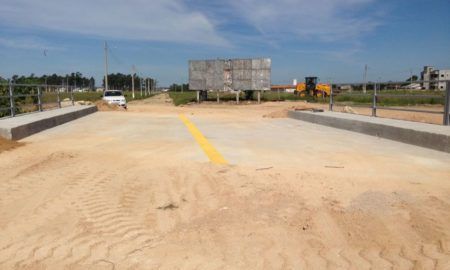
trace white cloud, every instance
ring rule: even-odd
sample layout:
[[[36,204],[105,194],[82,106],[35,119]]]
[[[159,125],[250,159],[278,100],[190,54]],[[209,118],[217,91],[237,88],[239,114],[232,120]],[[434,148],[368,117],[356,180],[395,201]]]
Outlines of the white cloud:
[[[181,0],[129,0],[125,1],[117,0],[81,0],[75,1],[59,0],[32,1],[28,0],[2,0],[0,7],[0,22],[20,27],[24,27],[32,29],[39,29],[52,30],[90,35],[104,38],[178,42],[187,43],[197,43],[222,46],[229,44],[216,32],[214,24],[202,13],[190,10]]]
[[[46,42],[38,38],[33,37],[29,36],[25,36],[23,37],[10,37],[6,38],[4,37],[0,37],[0,46],[19,49],[32,50],[40,50],[44,51],[51,50],[56,50],[60,51],[64,49],[62,48],[50,45]]]
[[[257,29],[264,35],[268,37],[284,39],[288,38],[305,39],[317,39],[320,41],[332,41],[349,39],[353,39],[359,37],[363,34],[374,30],[378,24],[376,18],[369,13],[365,9],[371,6],[375,0],[280,0],[276,1],[270,0],[230,0],[230,2],[236,12],[240,14],[241,18]]]

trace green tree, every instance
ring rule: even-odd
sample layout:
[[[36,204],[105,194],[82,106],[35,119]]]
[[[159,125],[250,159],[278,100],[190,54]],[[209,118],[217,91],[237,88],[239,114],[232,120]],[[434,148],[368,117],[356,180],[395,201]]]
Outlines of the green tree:
[[[130,74],[115,73],[113,74],[109,74],[108,77],[108,85],[109,89],[131,90],[132,88],[132,75]],[[140,88],[141,77],[137,75],[135,75],[134,80],[135,90],[139,90]],[[155,80],[156,79],[150,78],[150,84],[154,84]],[[103,77],[102,83],[103,87],[105,85],[105,81]]]
[[[170,91],[175,92],[188,91],[189,89],[189,84],[182,84],[180,85],[176,84],[172,84],[169,88]]]

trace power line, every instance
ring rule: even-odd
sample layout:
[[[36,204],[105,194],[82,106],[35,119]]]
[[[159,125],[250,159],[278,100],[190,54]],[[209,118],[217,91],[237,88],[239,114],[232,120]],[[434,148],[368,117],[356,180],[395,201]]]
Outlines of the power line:
[[[117,56],[113,50],[112,51],[110,47],[109,50],[109,52],[111,56],[116,63],[120,65],[124,65],[124,62]]]
[[[109,90],[108,89],[108,48],[106,40],[104,44],[105,56],[105,91]]]

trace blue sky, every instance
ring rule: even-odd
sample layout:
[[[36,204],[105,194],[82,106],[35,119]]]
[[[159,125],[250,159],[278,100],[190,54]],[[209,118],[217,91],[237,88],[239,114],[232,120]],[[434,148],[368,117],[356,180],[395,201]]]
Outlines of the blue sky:
[[[188,82],[187,61],[191,59],[268,57],[272,58],[272,83],[285,83],[311,75],[319,76],[322,81],[362,81],[365,63],[369,66],[368,76],[369,80],[403,80],[409,77],[410,69],[417,75],[424,65],[432,65],[438,68],[450,69],[450,0],[285,0],[233,0],[223,1],[179,0],[80,0],[76,1],[56,0],[37,1],[27,0],[0,0],[0,76],[8,78],[15,74],[41,74],[55,73],[62,74],[79,71],[88,76],[94,76],[99,84],[103,74],[103,41],[107,40],[111,48],[110,63],[110,72],[130,73],[133,64],[141,75],[156,77],[162,86],[175,82]]]

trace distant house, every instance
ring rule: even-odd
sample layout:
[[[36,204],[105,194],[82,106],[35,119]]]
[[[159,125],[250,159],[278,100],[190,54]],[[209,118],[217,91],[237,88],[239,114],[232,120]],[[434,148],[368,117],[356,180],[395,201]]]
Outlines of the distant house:
[[[403,89],[407,89],[418,90],[422,89],[422,85],[419,83],[413,83],[411,84],[405,85],[400,88]]]
[[[430,66],[425,66],[423,71],[421,73],[421,80],[424,81],[421,86],[425,89],[440,90],[446,90],[446,80],[450,80],[450,70],[435,70],[434,67]]]
[[[288,85],[272,85],[271,87],[271,91],[278,91],[287,92],[291,92],[291,93],[295,91],[296,87],[295,85],[291,85],[287,84]]]
[[[353,91],[353,86],[351,85],[340,85],[339,87],[338,85],[338,90],[347,91]]]

